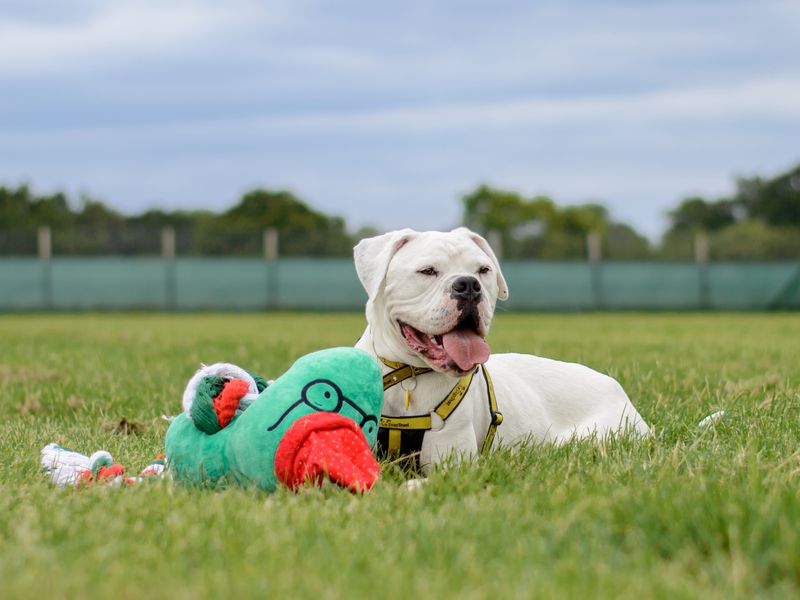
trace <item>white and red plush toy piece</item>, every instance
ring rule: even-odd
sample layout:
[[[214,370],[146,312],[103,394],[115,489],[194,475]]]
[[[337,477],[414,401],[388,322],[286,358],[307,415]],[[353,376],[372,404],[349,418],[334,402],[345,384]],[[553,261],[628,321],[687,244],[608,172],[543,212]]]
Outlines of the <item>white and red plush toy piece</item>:
[[[121,464],[115,463],[110,453],[104,450],[97,451],[88,456],[51,442],[42,449],[40,463],[42,468],[49,476],[52,483],[59,486],[79,486],[99,482],[115,485],[130,485],[146,479],[165,477],[165,459],[163,454],[142,470],[139,477],[126,476],[125,468]],[[199,384],[206,379],[216,377],[222,378],[225,382],[224,390],[213,401],[214,420],[223,428],[236,416],[240,415],[258,395],[259,391],[257,382],[248,372],[235,365],[228,363],[218,363],[210,365],[202,365],[188,383],[183,395],[183,406],[188,416],[192,418],[192,408],[195,402]]]
[[[192,419],[192,409],[198,393],[198,387],[205,378],[220,377],[228,381],[236,380],[242,383],[242,392],[235,411],[237,415],[244,411],[258,396],[260,392],[255,378],[247,371],[236,365],[229,363],[215,363],[211,365],[203,364],[189,380],[182,396],[182,406],[188,418]]]
[[[164,460],[161,456],[143,470],[140,477],[127,477],[123,466],[115,462],[109,452],[101,450],[87,456],[54,443],[50,443],[42,449],[40,463],[43,470],[49,474],[52,483],[62,487],[86,485],[96,482],[103,482],[115,485],[129,485],[142,481],[143,477],[153,478],[161,478],[164,474]]]

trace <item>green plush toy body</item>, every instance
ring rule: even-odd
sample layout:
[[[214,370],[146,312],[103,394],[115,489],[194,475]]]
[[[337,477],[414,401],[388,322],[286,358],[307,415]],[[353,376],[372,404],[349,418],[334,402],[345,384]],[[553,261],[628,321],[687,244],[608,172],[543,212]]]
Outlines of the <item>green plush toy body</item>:
[[[300,358],[286,373],[266,387],[241,370],[204,368],[191,382],[184,397],[184,412],[173,421],[166,435],[166,452],[168,468],[175,480],[206,486],[229,484],[258,487],[271,493],[279,481],[294,481],[339,473],[337,482],[353,489],[365,489],[361,484],[352,485],[347,474],[368,469],[372,473],[377,466],[366,466],[367,456],[355,447],[366,442],[368,450],[375,445],[383,397],[381,371],[370,355],[354,348],[335,348],[312,353]],[[209,395],[200,393],[209,380],[225,383],[238,380],[242,392],[232,405],[224,402],[224,390],[208,404]]]

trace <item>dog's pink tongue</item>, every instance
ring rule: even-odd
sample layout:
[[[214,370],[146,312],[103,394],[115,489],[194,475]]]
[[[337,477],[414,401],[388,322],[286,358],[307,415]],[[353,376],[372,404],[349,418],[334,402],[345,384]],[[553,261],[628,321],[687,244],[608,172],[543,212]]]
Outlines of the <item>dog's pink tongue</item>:
[[[442,338],[444,348],[448,355],[458,366],[463,371],[467,371],[473,368],[477,364],[481,364],[487,361],[490,355],[490,351],[489,347],[483,338],[473,331],[464,329],[462,330],[455,330],[443,335]]]

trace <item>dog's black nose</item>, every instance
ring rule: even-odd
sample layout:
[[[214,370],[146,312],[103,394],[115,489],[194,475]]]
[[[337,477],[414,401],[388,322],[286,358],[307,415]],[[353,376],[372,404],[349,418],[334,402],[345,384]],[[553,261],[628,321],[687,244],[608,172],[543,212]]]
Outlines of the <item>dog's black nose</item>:
[[[481,284],[475,277],[467,276],[463,276],[455,280],[452,285],[452,294],[454,298],[474,301],[481,297]]]

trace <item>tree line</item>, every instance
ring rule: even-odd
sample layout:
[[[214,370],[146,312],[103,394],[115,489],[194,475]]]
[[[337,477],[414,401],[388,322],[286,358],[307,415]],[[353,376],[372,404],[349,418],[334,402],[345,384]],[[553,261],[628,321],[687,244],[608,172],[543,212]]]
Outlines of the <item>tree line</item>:
[[[561,206],[546,196],[525,197],[517,192],[482,185],[463,197],[463,224],[494,238],[505,258],[581,259],[587,256],[587,240],[594,235],[600,242],[603,258],[615,260],[653,259],[690,260],[694,257],[694,244],[700,235],[706,240],[711,260],[800,259],[800,164],[788,171],[771,178],[742,177],[735,180],[735,192],[729,197],[710,199],[695,196],[681,200],[669,213],[669,227],[658,243],[653,243],[629,225],[616,221],[605,207],[599,204]],[[27,185],[0,188],[0,255],[20,255],[37,253],[36,230],[42,226],[49,226],[55,255],[115,254],[120,255],[158,254],[161,247],[161,231],[166,227],[174,229],[178,255],[198,256],[233,255],[260,255],[263,251],[263,231],[270,227],[279,233],[281,256],[349,256],[355,242],[378,231],[370,227],[350,233],[344,219],[317,211],[290,192],[258,189],[245,193],[235,205],[223,212],[149,210],[137,215],[124,215],[97,199],[82,197],[75,208],[64,193],[36,196]]]
[[[800,164],[793,168],[772,178],[744,177],[735,180],[735,191],[731,197],[712,199],[693,197],[684,199],[668,213],[669,226],[659,243],[654,244],[630,226],[613,219],[606,208],[598,204],[559,207],[552,199],[542,196],[527,198],[515,192],[481,186],[464,198],[464,223],[484,233],[495,232],[501,241],[503,255],[508,258],[578,258],[586,256],[586,241],[591,233],[600,237],[603,257],[616,260],[638,259],[693,260],[698,236],[705,238],[710,260],[768,260],[800,258]]]
[[[326,215],[313,209],[289,192],[257,189],[244,194],[236,205],[220,213],[205,210],[187,211],[151,210],[132,216],[122,214],[96,199],[82,197],[79,208],[73,209],[64,193],[35,196],[25,185],[15,188],[0,188],[0,254],[35,254],[37,245],[36,230],[45,225],[50,228],[54,255],[87,255],[100,254],[133,255],[159,254],[161,247],[161,232],[168,227],[175,231],[176,251],[179,255],[202,256],[231,255],[260,255],[263,251],[263,231],[271,227],[279,232],[280,254],[288,256],[345,256],[351,254],[354,241],[342,218]]]

